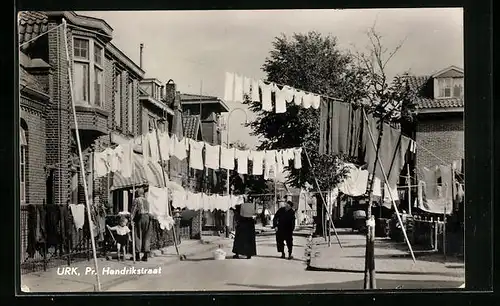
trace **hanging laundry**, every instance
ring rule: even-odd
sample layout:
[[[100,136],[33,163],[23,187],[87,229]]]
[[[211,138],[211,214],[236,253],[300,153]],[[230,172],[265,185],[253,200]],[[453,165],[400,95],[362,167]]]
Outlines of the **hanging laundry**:
[[[143,159],[145,164],[147,164],[151,157],[150,148],[149,137],[146,135],[141,135],[141,140]]]
[[[319,150],[320,154],[348,154],[351,148],[349,139],[352,139],[351,126],[352,107],[350,104],[337,101],[332,101],[320,100],[321,107],[320,120],[320,143]]]
[[[452,170],[451,165],[447,166],[440,165],[439,168],[441,178],[442,194],[443,201],[446,203],[446,210],[451,211],[453,204],[453,182],[452,175],[453,171]]]
[[[151,160],[152,161],[156,163],[160,161],[159,157],[158,142],[157,138],[156,131],[152,131],[147,134],[148,139],[149,143]]]
[[[354,157],[359,157],[359,146],[361,138],[361,134],[360,134],[362,126],[364,121],[361,107],[355,110],[350,106],[351,118],[349,125],[348,135],[347,142],[347,148],[348,146],[347,153],[348,155]],[[321,109],[321,113],[323,113],[323,109]]]
[[[94,172],[96,176],[97,177],[101,177],[106,176],[109,170],[107,162],[107,154],[104,152],[94,152],[94,156],[93,160],[94,166]]]
[[[172,190],[172,206],[175,207],[185,208],[187,203],[186,198],[186,192],[183,190]]]
[[[254,102],[260,102],[259,87],[259,81],[257,80],[252,79],[251,86],[251,101]]]
[[[189,138],[183,137],[183,138],[179,140],[175,134],[171,138],[171,142],[170,146],[171,153],[170,155],[175,157],[182,161],[183,160],[188,157],[187,156],[187,152],[189,144]]]
[[[243,92],[243,77],[237,74],[235,75],[234,92],[234,102],[238,102],[242,103],[244,101]]]
[[[264,155],[264,151],[251,151],[249,155],[249,157],[252,161],[253,165],[252,166],[252,174],[255,175],[263,175],[263,165]]]
[[[270,112],[273,110],[272,99],[272,92],[274,92],[275,88],[275,84],[272,83],[268,85],[263,82],[264,81],[259,81],[259,85],[262,91],[262,110]]]
[[[422,183],[419,183],[419,208],[425,211],[438,214],[443,214],[445,210],[447,214],[452,214],[452,202],[450,202],[450,198],[447,198],[448,191],[447,190],[451,185],[446,186],[442,185],[438,185],[438,177],[442,176],[440,169],[440,167],[435,167],[434,169],[430,169],[423,167],[421,172],[423,177]],[[448,178],[452,175],[447,173],[449,171],[445,170],[444,171],[445,180],[448,181]]]
[[[167,132],[160,132],[159,135],[160,149],[160,153],[161,157],[164,162],[168,161],[170,158],[170,140],[169,136]]]
[[[277,89],[276,92],[275,104],[275,109],[276,113],[285,113],[286,111],[286,102],[289,101],[293,100],[294,94],[293,95],[293,90],[291,87],[287,86],[283,86],[282,90]]]
[[[312,97],[311,101],[311,105],[313,108],[314,109],[318,109],[320,107],[321,103],[321,96],[316,94],[315,93]]]
[[[81,204],[69,204],[70,209],[76,229],[78,230],[83,228],[85,221],[85,205]]]
[[[196,194],[190,191],[187,191],[186,194],[186,209],[191,210],[198,210],[199,208],[199,203],[197,203],[197,201]]]
[[[112,172],[117,172],[121,171],[122,167],[123,167],[124,149],[122,145],[118,145],[113,151],[113,153],[111,157],[111,168]]]
[[[234,87],[235,77],[234,73],[226,72],[225,75],[225,87],[224,100],[227,101],[233,101],[234,99]]]
[[[205,144],[205,167],[208,168],[212,169],[217,170],[219,169],[220,161],[219,163],[220,153],[220,146],[218,145],[213,146],[208,144]]]
[[[221,147],[220,163],[220,167],[224,169],[230,170],[234,170],[235,168],[235,148],[227,148]]]
[[[382,182],[380,178],[376,177],[373,178],[372,195],[375,196],[382,197]],[[372,177],[372,175],[369,176]]]
[[[248,174],[248,161],[250,157],[250,152],[247,150],[241,150],[235,149],[235,157],[237,161],[237,172],[240,174]]]
[[[392,201],[397,202],[395,201],[399,201],[399,197],[398,193],[397,186],[395,186],[391,187],[386,184],[384,184],[384,192],[383,205],[388,208],[392,208]],[[391,197],[392,194],[392,199]]]
[[[365,170],[361,170],[352,164],[347,164],[346,167],[348,167],[348,172],[345,180],[341,182],[338,186],[339,191],[347,195],[352,196],[360,196],[365,194],[367,189],[368,179],[369,173]]]
[[[388,180],[389,186],[393,187],[398,184],[402,168],[403,168],[406,162],[405,156],[409,148],[410,142],[409,138],[398,133],[400,136],[399,142],[396,146],[392,161],[390,161],[389,169],[386,173],[388,176]],[[388,162],[389,164],[389,159]]]
[[[297,169],[301,169],[302,167],[302,148],[297,148],[293,150],[294,154],[294,168]]]
[[[309,93],[307,93],[303,96],[302,101],[302,107],[306,109],[308,109],[312,106],[313,94]]]
[[[205,143],[203,142],[199,142],[192,139],[189,139],[189,147],[190,151],[189,162],[189,167],[195,169],[200,170],[204,170],[203,159],[203,158],[202,154]]]
[[[281,150],[277,150],[276,153],[276,168],[277,174],[282,174],[284,171],[285,170],[284,167],[285,166],[283,162],[283,151]]]
[[[304,95],[305,95],[303,91],[295,90],[294,95],[294,103],[297,107],[298,106],[302,105],[303,101],[303,99]]]
[[[128,178],[132,177],[132,166],[133,160],[132,162],[133,150],[133,140],[132,140],[122,145],[123,150],[122,159],[121,169],[121,173],[124,178]]]
[[[264,152],[264,179],[272,178],[276,178],[277,163],[276,158],[276,150],[269,150]]]
[[[168,206],[168,192],[167,188],[158,188],[153,186],[149,186],[147,196],[147,200],[149,204],[149,209],[150,209],[149,213],[159,222],[161,230],[168,227],[170,222],[167,218],[170,216]]]
[[[251,79],[247,77],[244,77],[243,80],[243,92],[244,96],[251,96]]]

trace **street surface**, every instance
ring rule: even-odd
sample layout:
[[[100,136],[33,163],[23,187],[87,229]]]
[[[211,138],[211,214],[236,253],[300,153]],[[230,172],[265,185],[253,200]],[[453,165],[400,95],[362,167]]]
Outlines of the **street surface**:
[[[250,259],[232,259],[231,244],[223,248],[227,253],[227,260],[215,261],[211,252],[207,251],[193,256],[189,256],[186,261],[182,261],[169,265],[163,269],[161,275],[147,275],[109,287],[106,291],[224,291],[229,290],[244,291],[267,290],[328,290],[363,289],[363,273],[306,271],[305,247],[307,238],[303,237],[295,237],[294,260],[280,259],[276,249],[274,234],[270,233],[263,236],[257,236],[257,256]],[[427,275],[384,274],[377,276],[377,289],[416,289],[439,288],[457,288],[463,283],[463,279],[458,277]]]

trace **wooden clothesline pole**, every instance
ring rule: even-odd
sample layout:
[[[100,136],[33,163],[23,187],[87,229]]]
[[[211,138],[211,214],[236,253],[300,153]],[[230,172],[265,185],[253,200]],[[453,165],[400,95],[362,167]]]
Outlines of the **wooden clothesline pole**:
[[[80,165],[80,169],[82,177],[83,184],[87,211],[87,215],[89,222],[89,228],[90,232],[94,263],[96,280],[97,284],[96,291],[101,291],[101,285],[99,276],[100,272],[98,268],[96,249],[95,239],[92,219],[91,216],[91,209],[86,175],[85,174],[85,167],[80,139],[78,122],[77,118],[75,105],[74,100],[73,84],[72,75],[72,62],[69,55],[68,45],[67,38],[68,33],[66,20],[63,17],[62,22],[64,26],[64,43],[66,56],[68,77],[70,89],[71,103],[74,120],[75,127],[75,134],[76,138],[79,157]]]

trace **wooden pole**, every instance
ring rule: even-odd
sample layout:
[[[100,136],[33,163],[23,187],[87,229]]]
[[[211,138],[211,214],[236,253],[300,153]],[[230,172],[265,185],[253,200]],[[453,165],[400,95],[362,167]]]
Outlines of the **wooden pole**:
[[[444,208],[443,221],[443,250],[444,260],[446,263],[446,218],[446,204]]]
[[[132,159],[131,163],[132,163],[131,167],[132,171],[132,206],[131,217],[132,237],[132,253],[133,263],[135,264],[137,259],[136,256],[136,238],[135,240],[136,233],[135,228],[135,224],[134,220],[132,220],[135,214],[135,208],[136,210],[135,201],[135,197],[136,193],[135,189],[134,170],[135,172],[134,165],[135,165],[134,160],[134,153],[132,148]],[[145,139],[141,139],[142,142]],[[147,152],[143,152],[144,155]]]
[[[370,229],[367,236],[367,255],[366,260],[368,260],[370,264],[374,265],[369,267],[373,273],[370,273],[370,278],[374,278],[369,283],[375,285],[374,277],[374,273],[375,269],[374,264],[374,252],[371,252],[368,248],[372,248],[372,242],[370,237],[373,237],[374,231]],[[398,209],[391,192],[388,192],[393,206],[396,212],[397,217],[402,229],[403,233],[411,254],[414,262],[416,261],[414,255],[412,248],[410,243],[400,215]],[[379,145],[377,145],[373,137],[373,134],[371,130],[370,123],[368,119],[364,110],[363,111],[363,115],[367,124],[366,124],[372,145],[378,150]],[[388,179],[384,168],[383,167],[382,162],[378,157],[378,151],[375,161],[379,163],[384,180],[384,184],[388,184]],[[369,214],[370,226],[374,227],[374,221],[371,215],[371,204],[370,202],[368,210]],[[379,135],[379,140],[382,135],[382,131]],[[365,285],[368,285],[367,281],[365,279]],[[368,240],[370,240],[370,245],[368,244]],[[371,193],[369,198],[371,201]],[[372,256],[371,260],[369,256]],[[367,271],[364,275],[366,276]],[[373,191],[371,189],[370,193]],[[375,289],[374,287],[370,289]],[[383,122],[380,123],[383,125]]]
[[[315,175],[314,168],[312,164],[306,149],[307,148],[303,147],[303,151],[304,151],[309,165],[311,169],[314,179],[316,185],[322,202],[323,207],[325,210],[326,205],[319,183],[316,176]],[[333,229],[339,245],[342,249],[342,245],[338,236],[335,226],[332,224]]]
[[[85,166],[83,160],[81,144],[80,140],[78,122],[77,118],[75,105],[74,100],[73,83],[72,78],[72,62],[70,59],[67,40],[67,33],[68,35],[66,19],[65,21],[64,17],[62,21],[64,26],[64,43],[65,47],[67,64],[68,68],[68,74],[70,89],[72,110],[74,119],[75,129],[75,134],[76,138],[80,164],[80,169],[82,177],[83,184],[87,211],[87,216],[89,221],[89,225],[93,254],[95,271],[96,279],[97,284],[96,291],[101,291],[101,287],[100,280],[99,276],[100,272],[98,268],[95,241],[94,230],[92,225],[91,210],[88,191],[87,180],[85,173]]]
[[[410,167],[411,166],[407,165],[407,178],[408,196],[408,211],[409,215],[412,215],[412,211],[411,196],[411,182]]]

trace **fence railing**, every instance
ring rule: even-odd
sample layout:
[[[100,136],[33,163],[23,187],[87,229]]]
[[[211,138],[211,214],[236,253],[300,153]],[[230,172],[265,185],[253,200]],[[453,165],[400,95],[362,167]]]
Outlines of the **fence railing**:
[[[73,262],[92,259],[92,249],[88,222],[85,223],[82,229],[77,229],[68,205],[21,205],[20,239],[20,261],[21,273],[37,272],[62,265],[71,265]],[[153,219],[153,234],[151,240],[151,249],[158,249],[173,245],[173,230],[161,230],[158,222]],[[95,223],[100,224],[96,236],[97,256],[104,256],[113,248],[106,234],[107,230],[103,229],[106,219],[102,219]],[[179,244],[182,239],[190,239],[190,227],[181,227],[177,218],[176,225],[178,240]],[[104,218],[104,216],[96,219]]]

